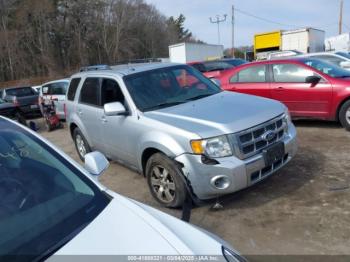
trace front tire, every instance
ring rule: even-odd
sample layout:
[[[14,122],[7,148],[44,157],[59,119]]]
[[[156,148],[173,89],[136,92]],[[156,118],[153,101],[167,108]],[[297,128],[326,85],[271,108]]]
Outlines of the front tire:
[[[346,130],[350,131],[350,100],[346,102],[342,105],[342,106],[339,112],[339,119],[342,125]]]
[[[181,176],[183,176],[181,171],[176,162],[172,160],[165,155],[161,153],[156,153],[147,161],[146,168],[146,175],[149,188],[153,197],[161,204],[166,207],[176,208],[182,206],[185,200],[187,192],[186,187]]]
[[[85,155],[91,152],[91,149],[87,141],[81,132],[79,128],[75,128],[73,134],[74,141],[75,145],[78,155],[82,162],[85,158]]]

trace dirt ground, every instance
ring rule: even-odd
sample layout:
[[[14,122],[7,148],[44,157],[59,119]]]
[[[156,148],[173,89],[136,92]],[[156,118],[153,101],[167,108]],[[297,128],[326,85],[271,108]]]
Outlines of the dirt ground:
[[[263,182],[248,189],[221,199],[223,210],[213,211],[210,204],[192,209],[191,223],[192,223],[218,235],[230,243],[243,254],[252,255],[319,255],[323,254],[334,255],[350,255],[350,133],[341,128],[337,123],[313,121],[295,121],[298,130],[299,148],[297,156],[284,168]],[[118,193],[145,203],[177,217],[181,217],[181,210],[172,210],[163,208],[151,197],[144,178],[138,174],[113,162],[110,168],[101,178],[102,183]],[[78,157],[67,129],[42,134],[78,161]]]

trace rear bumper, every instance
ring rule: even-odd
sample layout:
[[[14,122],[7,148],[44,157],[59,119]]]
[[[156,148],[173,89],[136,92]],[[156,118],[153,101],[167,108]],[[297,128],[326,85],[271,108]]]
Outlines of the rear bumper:
[[[19,107],[22,112],[27,115],[41,115],[41,111],[39,106],[37,105],[24,105],[26,106],[21,106]]]
[[[292,122],[289,126],[288,134],[284,137],[283,142],[285,146],[285,154],[281,161],[277,161],[271,166],[266,166],[263,154],[260,153],[249,158],[242,160],[235,156],[217,159],[220,164],[212,165],[204,164],[201,159],[201,156],[189,154],[185,154],[178,156],[175,160],[183,164],[183,173],[189,182],[194,194],[201,200],[205,200],[232,193],[248,187],[257,183],[268,177],[284,166],[296,155],[297,149],[297,138],[296,130]],[[219,178],[224,178],[230,186],[220,189],[215,186],[215,181]]]

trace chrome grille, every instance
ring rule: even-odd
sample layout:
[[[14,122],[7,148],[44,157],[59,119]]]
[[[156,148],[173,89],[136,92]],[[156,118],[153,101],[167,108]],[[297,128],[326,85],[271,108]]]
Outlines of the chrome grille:
[[[287,125],[285,121],[285,117],[286,116],[282,115],[262,124],[243,131],[232,135],[232,143],[237,155],[240,159],[244,159],[252,156],[259,153],[270,145],[277,142],[282,140],[287,130]],[[266,140],[262,137],[267,131],[272,131],[276,135],[270,140]]]

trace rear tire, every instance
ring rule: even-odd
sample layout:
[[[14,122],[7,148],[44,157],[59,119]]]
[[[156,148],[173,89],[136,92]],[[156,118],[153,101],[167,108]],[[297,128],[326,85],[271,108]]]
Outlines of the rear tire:
[[[186,198],[187,191],[182,176],[183,176],[182,172],[176,163],[165,155],[161,153],[156,153],[149,158],[146,165],[146,175],[149,188],[153,197],[162,205],[166,207],[174,208],[182,206]]]
[[[342,106],[339,112],[339,119],[342,125],[346,130],[350,131],[350,100],[346,102],[342,105]]]
[[[91,149],[87,141],[81,132],[79,128],[75,128],[73,134],[74,141],[75,145],[78,155],[82,162],[85,158],[85,155],[91,152]]]

